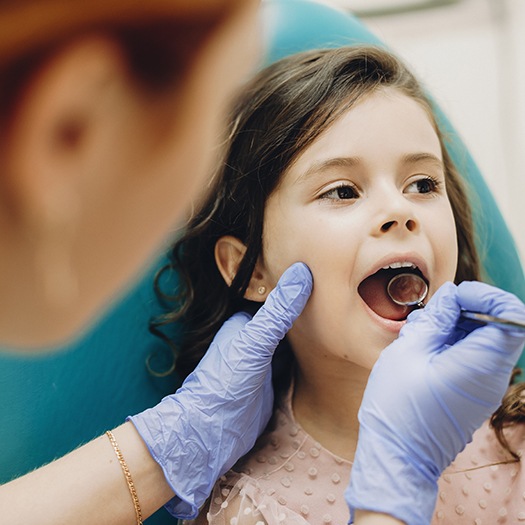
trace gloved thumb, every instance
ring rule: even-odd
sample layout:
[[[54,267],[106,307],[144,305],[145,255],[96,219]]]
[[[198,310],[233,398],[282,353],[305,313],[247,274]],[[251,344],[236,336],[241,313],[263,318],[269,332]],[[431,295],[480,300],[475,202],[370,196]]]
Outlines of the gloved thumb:
[[[268,296],[265,302],[255,315],[244,327],[243,336],[249,344],[245,345],[246,349],[251,349],[259,354],[273,355],[274,350],[286,334],[302,311],[311,293],[313,284],[311,272],[304,263],[295,263],[283,273],[276,286]]]
[[[437,290],[429,301],[424,309],[418,310],[409,315],[407,324],[403,328],[401,334],[405,337],[413,335],[420,340],[426,335],[430,337],[433,344],[424,347],[431,351],[433,347],[440,347],[452,339],[460,316],[460,308],[457,297],[457,286],[451,282],[446,282]]]

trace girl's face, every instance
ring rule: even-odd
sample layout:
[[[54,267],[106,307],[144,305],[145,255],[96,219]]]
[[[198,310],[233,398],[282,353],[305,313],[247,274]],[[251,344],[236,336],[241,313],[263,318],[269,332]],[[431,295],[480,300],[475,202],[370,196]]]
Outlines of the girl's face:
[[[457,241],[453,214],[447,195],[440,143],[427,113],[417,102],[393,88],[387,88],[370,95],[338,119],[304,151],[282,177],[280,184],[268,200],[265,212],[263,250],[260,264],[268,284],[273,287],[285,269],[296,261],[306,262],[313,274],[314,288],[309,303],[288,336],[295,352],[310,352],[338,361],[343,359],[370,369],[382,350],[396,338],[408,313],[404,307],[397,307],[386,295],[386,283],[393,274],[403,271],[416,271],[423,275],[429,286],[429,298],[445,281],[454,279],[457,262]],[[412,266],[400,271],[397,266]]]

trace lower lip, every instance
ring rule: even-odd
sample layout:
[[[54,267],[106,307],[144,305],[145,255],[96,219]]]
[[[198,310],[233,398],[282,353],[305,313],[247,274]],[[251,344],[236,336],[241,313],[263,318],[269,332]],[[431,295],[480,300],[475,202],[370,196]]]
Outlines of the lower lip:
[[[401,321],[397,321],[389,319],[384,318],[375,313],[363,300],[361,300],[363,304],[365,309],[371,318],[384,329],[392,333],[398,334],[399,332],[406,322],[406,320]]]

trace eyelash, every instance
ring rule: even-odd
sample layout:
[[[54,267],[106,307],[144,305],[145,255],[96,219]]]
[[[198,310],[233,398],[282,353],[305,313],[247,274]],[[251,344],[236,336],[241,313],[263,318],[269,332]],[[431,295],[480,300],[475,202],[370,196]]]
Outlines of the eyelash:
[[[351,200],[355,199],[359,196],[359,192],[355,186],[345,182],[341,182],[341,183],[320,195],[319,197],[320,199],[335,200]],[[350,190],[352,193],[352,197],[348,198],[342,198],[339,193],[342,190]],[[338,194],[337,198],[330,197],[330,194],[334,194],[332,193],[337,192]]]
[[[429,183],[431,187],[429,191],[421,192],[416,192],[422,194],[431,194],[435,193],[439,191],[442,185],[441,181],[431,176],[427,176],[409,183],[408,187],[416,184],[423,183]]]
[[[319,196],[320,199],[335,200],[333,201],[342,200],[356,200],[359,196],[359,192],[355,186],[345,182],[342,182],[337,186],[325,192]],[[408,187],[422,183],[426,183],[430,184],[430,188],[428,191],[420,192],[407,192],[410,193],[417,193],[423,195],[437,193],[442,185],[441,181],[431,176],[426,176],[422,178],[412,182],[408,186]],[[351,197],[342,197],[340,193],[343,190],[349,190],[353,193]],[[335,193],[337,191],[337,197],[331,197],[330,195]]]

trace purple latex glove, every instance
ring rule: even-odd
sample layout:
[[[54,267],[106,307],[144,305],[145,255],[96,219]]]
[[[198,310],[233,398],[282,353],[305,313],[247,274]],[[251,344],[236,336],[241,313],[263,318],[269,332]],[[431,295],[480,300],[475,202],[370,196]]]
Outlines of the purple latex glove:
[[[157,406],[130,418],[148,447],[151,454],[162,468],[168,482],[176,495],[165,507],[178,518],[193,518],[208,497],[217,478],[231,468],[237,460],[251,449],[270,418],[273,406],[273,391],[271,381],[271,362],[275,349],[304,308],[312,289],[312,276],[306,265],[297,262],[284,272],[276,287],[253,318],[245,313],[237,313],[228,320],[217,334],[201,362],[176,393],[163,399]]]
[[[513,295],[483,283],[465,282],[456,287],[451,283],[444,284],[432,298],[425,309],[411,314],[398,339],[383,351],[370,376],[359,413],[360,432],[350,483],[345,494],[353,516],[353,509],[368,510],[392,515],[410,525],[429,525],[434,510],[439,476],[471,439],[474,432],[497,408],[507,388],[511,373],[525,342],[525,331],[504,330],[494,325],[486,325],[469,332],[458,326],[460,308],[525,322],[525,305]]]

